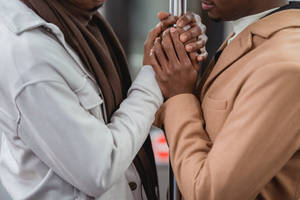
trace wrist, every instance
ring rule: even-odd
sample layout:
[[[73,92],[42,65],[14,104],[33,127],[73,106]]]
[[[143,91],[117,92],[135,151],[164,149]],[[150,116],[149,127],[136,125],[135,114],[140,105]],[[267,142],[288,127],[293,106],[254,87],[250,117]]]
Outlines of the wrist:
[[[172,98],[177,96],[184,95],[194,95],[194,91],[181,91],[183,92],[179,92],[173,93],[167,96],[165,96],[165,101],[167,101]]]

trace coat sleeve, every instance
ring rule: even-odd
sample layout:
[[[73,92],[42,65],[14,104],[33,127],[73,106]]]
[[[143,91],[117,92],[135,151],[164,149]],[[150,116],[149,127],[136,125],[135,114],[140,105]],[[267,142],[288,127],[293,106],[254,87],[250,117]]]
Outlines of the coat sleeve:
[[[206,132],[200,104],[196,97],[190,94],[178,95],[168,100],[163,106],[162,116],[170,148],[171,163],[181,191],[185,199],[190,200],[253,200],[267,183],[276,175],[300,147],[300,70],[299,65],[287,63],[264,67],[253,73],[244,84],[225,123],[213,144],[210,141]]]
[[[93,197],[98,197],[110,188],[126,171],[144,142],[149,132],[151,126],[154,120],[155,113],[162,103],[163,99],[160,91],[156,82],[152,68],[148,66],[143,68],[130,89],[128,94],[128,98],[123,101],[119,109],[114,113],[110,124],[105,124],[105,122],[96,118],[81,106],[77,96],[63,81],[41,81],[26,85],[19,93],[16,98],[16,102],[20,115],[18,131],[18,135],[26,145],[30,147],[37,156],[60,176],[69,183],[73,185],[86,194]]]

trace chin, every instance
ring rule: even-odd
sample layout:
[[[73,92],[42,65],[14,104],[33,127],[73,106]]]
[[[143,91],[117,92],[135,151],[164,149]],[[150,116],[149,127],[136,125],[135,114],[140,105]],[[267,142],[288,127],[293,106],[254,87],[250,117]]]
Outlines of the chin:
[[[211,20],[215,22],[219,22],[223,21],[222,18],[212,13],[208,12],[208,16]]]
[[[91,11],[96,10],[97,10],[103,6],[105,4],[103,3],[99,3],[101,4],[93,5],[89,6],[88,9],[89,10],[93,10]]]
[[[104,3],[100,3],[96,8],[98,8],[98,9],[102,7],[103,7]]]

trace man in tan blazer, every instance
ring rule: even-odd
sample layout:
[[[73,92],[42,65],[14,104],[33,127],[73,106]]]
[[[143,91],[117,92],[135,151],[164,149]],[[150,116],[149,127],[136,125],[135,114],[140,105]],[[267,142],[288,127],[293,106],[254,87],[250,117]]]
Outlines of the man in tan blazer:
[[[234,34],[229,37],[220,48],[201,81],[197,91],[193,92],[197,72],[183,52],[183,45],[178,42],[178,31],[174,28],[164,34],[162,41],[158,38],[152,51],[152,65],[156,72],[156,78],[164,95],[167,100],[163,106],[159,115],[159,121],[163,123],[170,148],[171,164],[178,182],[179,188],[185,200],[300,200],[300,14],[299,3],[274,0],[265,1],[251,0],[205,0],[202,7],[207,10],[210,17],[223,20],[234,20]]]

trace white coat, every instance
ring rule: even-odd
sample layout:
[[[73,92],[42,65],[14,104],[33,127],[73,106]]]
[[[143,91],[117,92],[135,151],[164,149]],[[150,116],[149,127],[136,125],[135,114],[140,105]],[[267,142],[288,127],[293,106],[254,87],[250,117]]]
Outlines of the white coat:
[[[155,80],[154,72],[150,66],[144,66],[128,92],[128,98],[124,100],[119,109],[114,113],[110,124],[106,123],[105,103],[100,90],[95,81],[85,69],[76,53],[66,43],[62,33],[57,26],[46,22],[18,0],[0,0],[0,131],[4,133],[2,140],[0,174],[2,183],[14,200],[71,200],[75,199],[122,200],[129,200],[146,199],[141,197],[142,191],[140,179],[132,162],[135,156],[147,137],[157,110],[163,101],[160,90]],[[130,191],[129,182],[135,182],[138,186],[135,191]]]

